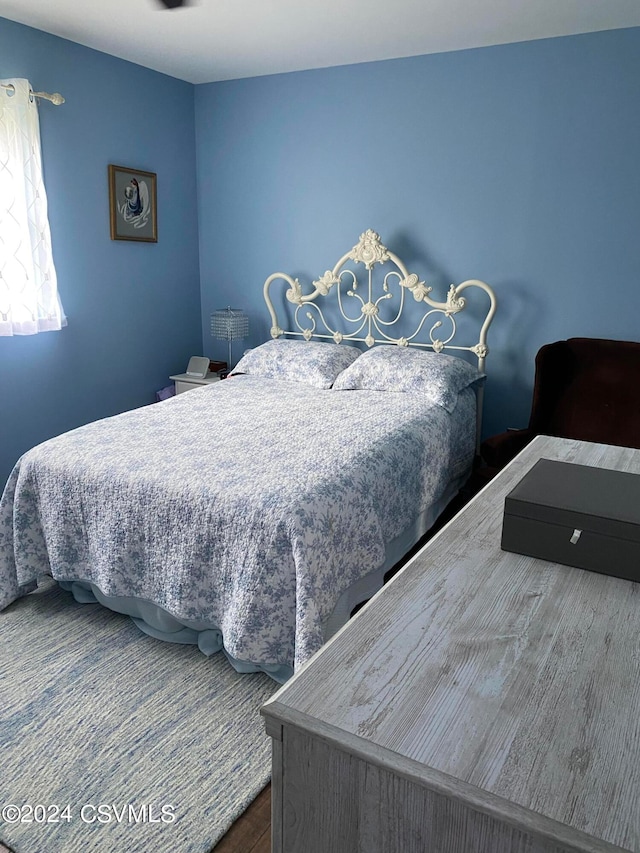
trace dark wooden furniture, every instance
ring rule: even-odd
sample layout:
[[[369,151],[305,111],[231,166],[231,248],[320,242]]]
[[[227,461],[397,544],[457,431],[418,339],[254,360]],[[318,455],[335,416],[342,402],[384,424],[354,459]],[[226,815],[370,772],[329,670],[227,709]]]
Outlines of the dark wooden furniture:
[[[536,357],[533,397],[529,423],[526,429],[512,430],[490,437],[481,445],[481,455],[491,474],[502,468],[537,435],[541,434],[630,447],[640,448],[640,342],[585,338],[571,338],[542,346]]]

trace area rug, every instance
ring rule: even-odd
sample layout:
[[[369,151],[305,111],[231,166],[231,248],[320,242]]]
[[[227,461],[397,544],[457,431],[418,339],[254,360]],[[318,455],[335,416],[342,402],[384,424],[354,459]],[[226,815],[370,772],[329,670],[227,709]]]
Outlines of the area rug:
[[[81,605],[50,580],[37,590],[0,613],[0,841],[17,853],[207,853],[265,786],[270,778],[270,744],[258,709],[277,689],[276,683],[263,674],[238,675],[220,654],[207,658],[196,647],[162,642],[142,634],[128,618],[93,604]]]

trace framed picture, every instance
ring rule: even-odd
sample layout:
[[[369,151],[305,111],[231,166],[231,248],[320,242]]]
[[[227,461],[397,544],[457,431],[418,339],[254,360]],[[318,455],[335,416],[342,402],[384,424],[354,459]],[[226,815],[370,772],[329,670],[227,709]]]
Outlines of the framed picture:
[[[109,185],[111,240],[119,240],[157,242],[157,202],[156,173],[132,169],[115,165],[108,165]]]

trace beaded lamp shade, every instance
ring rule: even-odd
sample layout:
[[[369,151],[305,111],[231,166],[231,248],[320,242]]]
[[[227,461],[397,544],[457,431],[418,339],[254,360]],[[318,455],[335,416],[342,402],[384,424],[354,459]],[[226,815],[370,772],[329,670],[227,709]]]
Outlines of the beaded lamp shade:
[[[215,310],[211,315],[211,335],[216,339],[228,341],[228,368],[231,369],[232,365],[232,341],[246,338],[248,334],[248,317],[242,309],[228,308]]]

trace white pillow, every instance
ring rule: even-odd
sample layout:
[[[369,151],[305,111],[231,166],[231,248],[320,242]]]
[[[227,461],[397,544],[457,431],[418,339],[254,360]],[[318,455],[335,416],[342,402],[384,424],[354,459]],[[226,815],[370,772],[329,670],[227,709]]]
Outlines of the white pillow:
[[[233,370],[232,375],[241,373],[269,378],[300,382],[322,389],[330,388],[338,376],[361,355],[361,351],[355,347],[343,344],[301,341],[281,338],[269,341],[247,352]]]
[[[466,388],[484,380],[485,374],[481,373],[471,364],[463,359],[440,353],[393,345],[379,345],[365,352],[339,375],[333,385],[333,390],[369,390],[402,392],[423,394],[426,398],[450,412],[454,411],[459,393]]]

